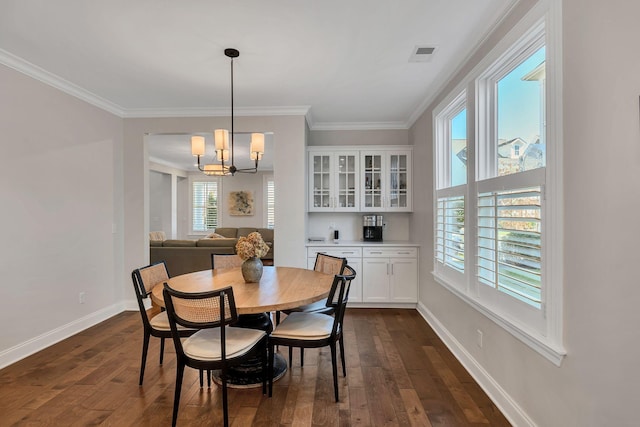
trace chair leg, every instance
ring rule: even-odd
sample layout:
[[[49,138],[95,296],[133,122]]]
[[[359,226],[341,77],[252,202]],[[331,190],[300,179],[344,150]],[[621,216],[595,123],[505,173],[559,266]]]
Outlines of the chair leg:
[[[224,369],[221,372],[222,385],[223,403],[223,411],[224,423],[224,427],[228,427],[228,407],[227,386],[227,382],[226,373]]]
[[[334,384],[334,388],[335,398],[336,402],[339,402],[338,388],[337,373],[337,363],[336,346],[334,341],[330,345],[332,361],[333,380]]]
[[[341,357],[342,364],[343,376],[346,377],[346,367],[345,358],[344,343],[342,335],[339,339],[339,341]]]
[[[184,371],[184,365],[178,360],[178,365],[176,371],[176,380],[174,400],[174,404],[172,422],[172,427],[176,427],[180,399],[181,389]]]
[[[163,359],[165,342],[165,338],[163,337],[161,337],[160,354],[160,359],[159,357],[160,363],[161,366],[163,363]]]
[[[211,388],[211,370],[207,370],[207,382],[208,388]]]
[[[144,375],[147,355],[150,338],[150,333],[149,333],[145,331],[143,339],[142,357],[141,364],[140,372],[139,385],[142,386],[143,382]]]
[[[274,357],[274,345],[272,344],[268,344],[268,368],[267,373],[268,379],[267,377],[268,383],[268,397],[272,397],[273,379]]]
[[[302,346],[300,349],[301,366],[302,368],[304,365],[304,349]]]
[[[288,348],[289,354],[289,366],[291,369],[292,365],[292,355],[293,349],[290,345]]]
[[[262,356],[262,368],[263,376],[262,389],[263,395],[265,395],[267,391],[267,386],[268,364],[268,349],[266,343],[265,345],[261,352]]]

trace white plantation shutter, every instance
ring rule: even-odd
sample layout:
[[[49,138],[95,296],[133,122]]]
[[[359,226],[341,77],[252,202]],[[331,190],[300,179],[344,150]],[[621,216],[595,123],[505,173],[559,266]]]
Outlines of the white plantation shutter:
[[[482,284],[487,285],[537,308],[541,306],[541,186],[516,190],[486,192],[478,195],[478,214],[477,267],[478,280]]]
[[[266,196],[267,210],[266,208],[267,216],[267,222],[266,227],[273,229],[275,226],[275,185],[273,177],[269,177],[267,180],[267,187],[266,191],[267,197]]]
[[[454,196],[452,197],[442,197],[437,200],[436,227],[436,258],[439,262],[460,272],[464,272],[464,196]]]
[[[219,224],[219,215],[218,202],[219,198],[217,181],[192,181],[192,230],[195,232],[201,232],[215,229]]]

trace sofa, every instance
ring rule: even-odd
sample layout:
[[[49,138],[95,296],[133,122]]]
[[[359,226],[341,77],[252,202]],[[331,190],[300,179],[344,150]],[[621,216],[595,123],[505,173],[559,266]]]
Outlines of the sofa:
[[[215,229],[208,237],[194,240],[163,239],[163,233],[150,232],[150,263],[164,261],[171,276],[209,269],[211,268],[211,254],[236,254],[235,246],[239,237],[246,236],[252,232],[257,231],[261,234],[266,243],[270,246],[270,250],[262,259],[265,264],[272,264],[274,252],[274,230],[265,228],[239,227],[223,227]]]

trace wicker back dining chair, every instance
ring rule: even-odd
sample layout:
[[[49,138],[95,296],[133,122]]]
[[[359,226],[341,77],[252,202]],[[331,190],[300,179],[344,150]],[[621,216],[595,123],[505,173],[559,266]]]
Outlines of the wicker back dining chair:
[[[317,253],[313,271],[316,271],[331,275],[342,274],[347,263],[347,259],[322,253]],[[291,309],[282,310],[285,314],[289,314],[293,312],[320,312],[328,314],[332,313],[333,308],[326,306],[326,300],[323,300]],[[276,324],[280,324],[280,312],[276,312]]]
[[[151,336],[160,338],[160,355],[159,360],[161,366],[163,361],[165,338],[171,338],[171,331],[166,311],[162,311],[150,318],[143,301],[148,298],[152,290],[156,285],[161,284],[169,279],[169,275],[164,262],[152,264],[133,270],[131,274],[134,288],[138,303],[143,325],[143,341],[142,356],[139,380],[139,385],[143,384],[148,349]],[[182,336],[187,336],[195,331],[181,330]]]
[[[240,267],[244,261],[238,255],[234,254],[211,254],[211,269],[222,268],[229,268]]]
[[[317,253],[314,267],[314,271],[320,272],[333,275],[342,274],[347,264],[347,259],[322,253]],[[288,315],[294,312],[309,312],[329,314],[333,314],[334,309],[331,305],[327,305],[327,300],[325,299],[319,301],[290,309],[281,311]],[[301,365],[304,366],[304,348],[301,348]],[[279,324],[281,316],[280,312],[276,312],[276,324]],[[291,366],[292,360],[292,349],[289,347],[289,363]]]
[[[263,371],[267,370],[267,333],[261,330],[229,326],[237,322],[238,316],[232,287],[197,293],[184,293],[171,288],[165,283],[163,293],[177,358],[177,366],[172,425],[175,426],[177,420],[184,369],[186,366],[201,370],[219,369],[221,373],[224,422],[224,427],[228,426],[227,371],[229,367],[237,365],[250,358],[261,356]],[[179,327],[193,329],[197,331],[187,339],[183,339],[180,333]],[[263,394],[266,393],[266,378],[263,378]]]
[[[335,275],[329,295],[326,301],[326,306],[332,308],[334,312],[333,316],[324,313],[308,312],[293,312],[278,325],[269,336],[269,397],[272,396],[273,381],[274,347],[278,345],[303,348],[315,348],[329,346],[331,351],[335,401],[339,402],[337,375],[337,364],[336,343],[339,343],[343,373],[346,378],[346,369],[343,336],[343,322],[346,309],[351,281],[355,278],[356,273],[351,267],[346,266],[342,275]]]

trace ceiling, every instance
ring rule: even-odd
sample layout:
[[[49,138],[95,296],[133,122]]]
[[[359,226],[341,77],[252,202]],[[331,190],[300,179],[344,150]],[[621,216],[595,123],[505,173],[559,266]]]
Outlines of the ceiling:
[[[230,108],[230,64],[223,50],[231,46],[241,52],[234,64],[234,106],[236,115],[305,115],[311,129],[408,129],[440,88],[517,0],[324,0],[320,1],[278,0],[207,1],[203,0],[113,0],[98,2],[82,0],[3,0],[0,4],[0,62],[81,98],[121,117],[228,116]],[[416,47],[435,47],[427,62],[410,62]]]

